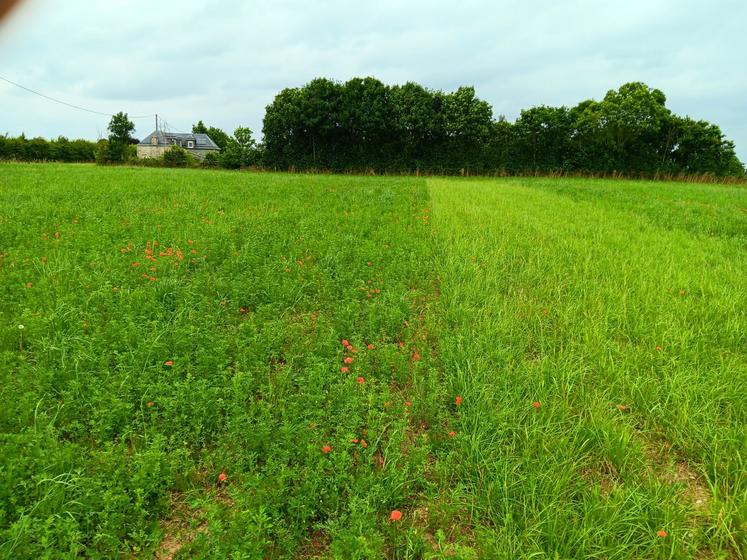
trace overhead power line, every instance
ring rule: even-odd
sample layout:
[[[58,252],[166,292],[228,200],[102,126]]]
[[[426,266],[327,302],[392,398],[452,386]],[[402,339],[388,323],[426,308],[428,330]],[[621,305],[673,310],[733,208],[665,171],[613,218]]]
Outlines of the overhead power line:
[[[46,99],[72,108],[90,113],[110,117],[115,115],[110,113],[101,112],[66,102],[47,95],[32,89],[1,76],[0,75],[0,80],[4,81],[21,89]],[[149,114],[147,115],[128,116],[128,118],[133,119],[150,118],[154,116],[154,114]]]
[[[163,124],[166,131],[172,131],[181,133],[185,133],[185,131],[176,128],[171,125],[166,120],[161,117],[159,117],[159,122]]]

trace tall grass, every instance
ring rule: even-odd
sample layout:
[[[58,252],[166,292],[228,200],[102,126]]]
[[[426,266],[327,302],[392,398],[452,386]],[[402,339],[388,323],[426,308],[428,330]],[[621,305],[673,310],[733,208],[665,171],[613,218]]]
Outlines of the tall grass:
[[[741,557],[746,540],[747,481],[745,477],[747,368],[745,329],[747,252],[744,245],[746,191],[691,185],[537,180],[483,181],[430,180],[436,235],[443,240],[438,271],[440,277],[439,354],[446,381],[464,397],[460,420],[462,448],[448,456],[453,485],[463,490],[456,499],[475,522],[479,547],[492,557],[517,557],[534,553],[552,557],[659,558],[723,555]],[[708,212],[691,213],[707,200]]]

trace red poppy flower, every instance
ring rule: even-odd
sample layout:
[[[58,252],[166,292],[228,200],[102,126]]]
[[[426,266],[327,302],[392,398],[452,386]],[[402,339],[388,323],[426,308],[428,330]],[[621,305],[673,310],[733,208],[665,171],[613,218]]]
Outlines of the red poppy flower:
[[[151,407],[153,407],[155,403],[152,401],[148,401],[146,404],[146,406],[150,408]]]
[[[367,448],[368,446],[367,442],[363,439],[361,439],[360,443],[363,448]]]
[[[455,431],[450,431],[448,435],[453,438],[454,436],[455,438]]]
[[[173,366],[173,361],[171,360],[169,360],[164,362],[164,365],[169,367]]]
[[[367,347],[368,350],[370,350],[374,349],[374,345],[372,344],[368,344]]]
[[[150,281],[153,282],[157,281],[156,280],[156,278],[154,277],[150,277]]]
[[[402,512],[398,510],[393,510],[390,514],[390,518],[389,516],[390,521],[395,522],[400,520],[402,516]]]
[[[247,313],[247,309],[244,307],[240,307],[239,312],[241,314],[245,314]]]
[[[662,351],[662,349],[663,349],[661,345],[657,345],[656,348],[657,351]]]
[[[368,261],[367,263],[367,267],[368,265],[369,267],[372,266],[373,263],[370,261]]]
[[[357,353],[358,351],[358,349],[354,347],[352,345],[348,347],[348,350],[352,353]]]
[[[138,262],[133,262],[132,265],[132,267],[139,267],[140,265],[140,263]]]
[[[32,282],[27,282],[26,285],[27,288],[32,288],[33,286]]]
[[[668,536],[668,534],[667,532],[663,530],[659,530],[657,533],[657,536],[661,538],[664,538]]]
[[[455,402],[456,406],[460,406],[462,402],[462,397],[458,395],[455,398]]]
[[[342,345],[347,348],[350,344],[348,340],[344,339],[342,341]]]
[[[420,361],[421,357],[419,353],[417,351],[413,352],[411,359],[414,362]]]
[[[344,363],[349,364],[350,364],[354,361],[353,357],[347,356],[349,357],[344,358]]]
[[[360,441],[357,439],[351,439],[350,442],[354,444],[356,444]]]
[[[405,344],[403,343],[405,342],[401,341],[398,343],[400,348],[403,348]]]
[[[357,379],[357,381],[359,384],[363,384],[365,381],[364,377],[360,376],[358,376]]]
[[[411,406],[411,402],[409,401],[405,401],[405,407],[409,407]]]
[[[331,452],[332,448],[332,447],[328,445],[324,445],[322,448],[323,453],[327,454],[327,453]]]
[[[536,409],[540,408],[541,405],[540,402],[536,401],[535,400],[532,404],[532,406]]]
[[[226,473],[222,471],[219,475],[218,478],[221,483],[225,482],[226,481],[228,477]]]

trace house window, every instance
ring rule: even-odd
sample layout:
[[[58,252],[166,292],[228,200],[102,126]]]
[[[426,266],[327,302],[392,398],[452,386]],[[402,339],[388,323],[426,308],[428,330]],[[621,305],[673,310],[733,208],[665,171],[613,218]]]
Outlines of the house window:
[[[190,148],[194,148],[194,142],[190,140],[189,142],[188,140],[188,146],[186,147]]]

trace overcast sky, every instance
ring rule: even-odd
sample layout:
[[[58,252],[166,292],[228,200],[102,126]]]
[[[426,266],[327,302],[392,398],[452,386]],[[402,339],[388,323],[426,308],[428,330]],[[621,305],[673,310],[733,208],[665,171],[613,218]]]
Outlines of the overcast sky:
[[[744,0],[663,1],[645,0],[606,2],[595,0],[461,0],[457,1],[355,0],[190,1],[180,0],[26,0],[0,26],[0,76],[68,102],[104,112],[126,111],[132,115],[159,113],[176,129],[188,131],[197,120],[232,131],[237,125],[248,125],[259,138],[264,108],[283,87],[299,86],[320,75],[343,81],[356,76],[374,76],[389,84],[415,81],[433,89],[451,90],[461,85],[474,85],[479,97],[491,103],[495,114],[514,120],[521,109],[541,104],[570,106],[586,98],[600,99],[609,90],[629,81],[643,81],[664,91],[672,111],[717,123],[735,144],[742,161],[747,160],[747,6]],[[70,109],[0,82],[0,133],[93,138],[105,135],[108,118]],[[138,119],[135,135],[141,138],[154,129],[153,118]]]

